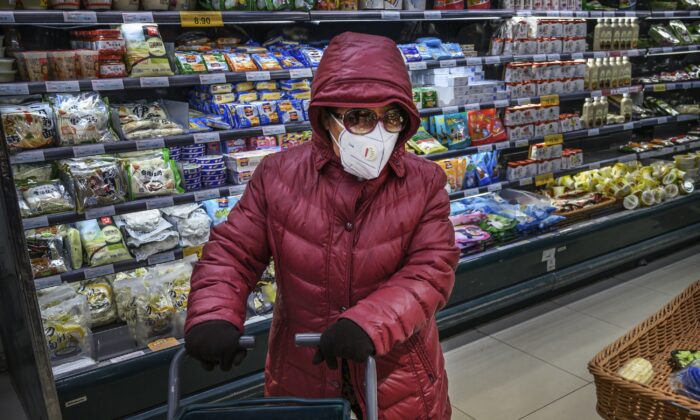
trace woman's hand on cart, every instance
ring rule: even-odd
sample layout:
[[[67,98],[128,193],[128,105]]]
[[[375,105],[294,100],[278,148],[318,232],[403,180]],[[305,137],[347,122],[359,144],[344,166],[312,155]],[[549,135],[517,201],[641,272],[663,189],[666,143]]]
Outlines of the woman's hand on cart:
[[[194,326],[188,331],[185,337],[185,347],[188,355],[193,358],[200,361],[204,369],[211,371],[216,365],[220,366],[222,370],[228,371],[234,366],[240,365],[243,361],[247,354],[246,348],[239,343],[242,333],[234,326],[230,322],[221,320],[214,320],[201,323]]]

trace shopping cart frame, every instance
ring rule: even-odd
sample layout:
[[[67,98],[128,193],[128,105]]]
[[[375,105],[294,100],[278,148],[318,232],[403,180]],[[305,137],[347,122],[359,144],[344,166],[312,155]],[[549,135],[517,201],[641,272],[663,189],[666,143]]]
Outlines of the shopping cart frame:
[[[176,353],[171,361],[169,369],[167,420],[175,420],[180,412],[180,371],[187,354],[184,346]],[[365,396],[366,416],[367,420],[378,420],[377,390],[376,360],[370,355],[366,363]],[[315,333],[305,333],[295,335],[295,342],[297,346],[306,347],[310,347],[317,346],[320,342],[321,334]],[[239,341],[239,347],[246,349],[252,349],[255,344],[255,338],[251,336],[242,336]],[[276,400],[294,403],[303,403],[306,401],[313,401],[296,398],[283,398]]]

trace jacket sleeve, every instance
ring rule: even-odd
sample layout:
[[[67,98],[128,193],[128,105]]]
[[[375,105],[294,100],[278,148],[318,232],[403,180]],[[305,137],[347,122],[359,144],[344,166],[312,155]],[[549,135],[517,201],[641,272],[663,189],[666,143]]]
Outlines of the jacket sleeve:
[[[265,161],[264,159],[250,181],[241,199],[231,211],[226,221],[212,229],[209,242],[204,246],[202,258],[196,265],[191,278],[191,290],[189,295],[185,331],[189,331],[192,326],[211,320],[224,320],[230,322],[242,332],[245,319],[247,298],[261,276],[269,261],[270,255],[266,232],[266,214],[267,208],[263,180]]]
[[[373,341],[376,355],[380,356],[386,354],[397,344],[405,341],[425,326],[435,313],[445,305],[453,288],[455,277],[454,269],[458,261],[459,251],[455,246],[454,230],[449,218],[450,208],[448,196],[444,188],[446,180],[445,174],[440,170],[435,176],[430,184],[428,201],[409,245],[406,258],[403,267],[371,294],[343,313],[341,317],[353,321],[365,331]]]

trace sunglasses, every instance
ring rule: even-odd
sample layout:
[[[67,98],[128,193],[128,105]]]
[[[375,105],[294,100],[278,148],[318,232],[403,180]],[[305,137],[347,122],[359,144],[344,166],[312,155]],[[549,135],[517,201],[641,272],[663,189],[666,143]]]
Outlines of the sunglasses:
[[[367,134],[374,130],[379,120],[377,113],[369,109],[363,108],[355,108],[349,110],[342,114],[333,113],[343,124],[346,130],[353,134],[362,135]],[[385,130],[392,133],[400,133],[406,126],[407,119],[404,112],[399,109],[391,109],[385,113],[381,119]]]

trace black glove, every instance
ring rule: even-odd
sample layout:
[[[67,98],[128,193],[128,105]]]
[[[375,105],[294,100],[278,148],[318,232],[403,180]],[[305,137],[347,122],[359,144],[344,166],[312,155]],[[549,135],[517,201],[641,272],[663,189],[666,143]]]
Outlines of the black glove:
[[[200,361],[205,369],[211,371],[218,363],[222,370],[230,370],[233,364],[237,366],[241,364],[247,353],[245,349],[239,349],[238,343],[242,333],[234,326],[230,322],[222,320],[213,320],[201,323],[194,326],[189,330],[185,336],[185,347],[188,355]]]
[[[320,341],[319,347],[313,359],[313,364],[317,365],[325,360],[329,368],[334,370],[337,369],[337,359],[339,358],[359,362],[364,362],[375,350],[372,340],[362,328],[350,320],[342,318],[322,333]]]

